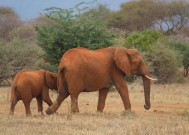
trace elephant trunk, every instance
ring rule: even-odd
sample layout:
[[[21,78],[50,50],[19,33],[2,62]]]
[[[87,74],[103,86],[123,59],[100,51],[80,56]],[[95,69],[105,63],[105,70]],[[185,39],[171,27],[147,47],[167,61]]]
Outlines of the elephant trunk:
[[[149,110],[151,105],[150,102],[150,80],[144,76],[142,76],[143,80],[144,89],[145,103],[144,108],[147,110]]]

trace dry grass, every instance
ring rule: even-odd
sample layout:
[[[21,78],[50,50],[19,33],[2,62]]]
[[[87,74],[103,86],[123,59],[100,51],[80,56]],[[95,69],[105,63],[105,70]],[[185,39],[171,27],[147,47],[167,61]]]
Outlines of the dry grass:
[[[13,135],[17,134],[22,135],[31,135],[35,134],[46,135],[50,134],[57,135],[72,135],[76,135],[80,134],[85,135],[127,135],[187,135],[189,132],[189,83],[181,84],[162,85],[158,85],[152,84],[151,99],[152,107],[148,112],[143,108],[144,100],[142,82],[137,82],[139,83],[129,84],[130,98],[132,106],[132,112],[125,112],[123,106],[121,99],[117,91],[111,92],[108,95],[105,108],[104,113],[96,113],[96,109],[98,96],[97,92],[88,93],[84,93],[80,94],[79,99],[79,103],[80,113],[73,115],[69,113],[70,98],[66,99],[61,106],[58,111],[58,115],[47,116],[47,115],[42,116],[37,113],[37,109],[36,100],[32,100],[31,107],[32,112],[34,116],[27,118],[25,116],[25,112],[24,107],[22,102],[18,103],[15,110],[15,116],[9,116],[9,96],[10,88],[8,87],[0,88],[0,135]],[[57,95],[51,91],[51,97],[54,101]],[[47,106],[44,102],[44,110],[46,110]]]

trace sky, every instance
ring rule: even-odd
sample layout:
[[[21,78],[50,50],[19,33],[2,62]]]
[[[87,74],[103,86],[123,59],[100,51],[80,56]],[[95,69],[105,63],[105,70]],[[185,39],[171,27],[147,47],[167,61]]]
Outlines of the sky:
[[[84,1],[85,2],[90,2],[94,0],[0,0],[0,7],[9,7],[13,9],[21,18],[24,21],[28,21],[37,18],[42,12],[43,14],[43,10],[50,7],[68,8],[71,8],[78,4],[79,3]],[[130,1],[128,0],[96,0],[93,4],[89,4],[92,6],[90,7],[94,7],[99,4],[103,4],[108,5],[106,6],[112,10],[119,10],[121,4]]]

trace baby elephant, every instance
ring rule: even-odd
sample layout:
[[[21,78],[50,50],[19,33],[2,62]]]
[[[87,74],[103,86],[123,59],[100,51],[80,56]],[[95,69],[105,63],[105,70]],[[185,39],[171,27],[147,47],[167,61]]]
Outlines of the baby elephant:
[[[14,114],[14,110],[16,103],[20,100],[22,100],[24,104],[26,112],[26,116],[31,116],[30,103],[33,97],[37,99],[38,108],[38,112],[41,112],[42,115],[43,113],[42,99],[44,101],[50,106],[52,105],[52,102],[49,96],[49,89],[53,89],[57,90],[57,74],[48,71],[42,70],[34,70],[36,71],[28,70],[23,70],[19,72],[14,79],[11,88],[11,99],[10,114],[12,115]]]

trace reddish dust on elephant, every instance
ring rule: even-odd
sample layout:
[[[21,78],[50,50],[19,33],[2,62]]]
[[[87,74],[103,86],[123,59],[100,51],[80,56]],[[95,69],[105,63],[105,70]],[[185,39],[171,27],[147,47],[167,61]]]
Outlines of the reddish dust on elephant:
[[[49,96],[49,89],[53,89],[57,90],[57,74],[48,71],[42,70],[34,70],[36,71],[28,70],[23,70],[18,73],[17,74],[13,81],[11,88],[11,99],[10,114],[13,115],[15,106],[19,100],[22,100],[24,104],[27,116],[31,115],[30,104],[31,100],[34,98],[36,98],[37,99],[38,109],[39,112],[43,113],[43,108],[42,101],[45,101],[50,107],[52,104],[52,102]]]
[[[137,50],[133,49],[120,48],[112,47],[105,48],[96,50],[89,50],[85,48],[76,48],[68,50],[63,56],[59,64],[58,70],[57,83],[59,95],[53,105],[49,107],[46,111],[47,114],[53,114],[59,107],[64,100],[70,95],[71,99],[71,108],[72,112],[79,112],[78,103],[78,97],[81,92],[89,92],[99,90],[99,96],[97,108],[97,111],[102,112],[105,106],[105,101],[109,90],[112,85],[115,85],[120,95],[124,105],[125,110],[131,110],[131,105],[129,97],[127,84],[124,78],[126,76],[137,75],[142,77],[144,86],[145,103],[144,108],[148,110],[150,107],[150,80],[151,80],[149,72],[140,54]]]

